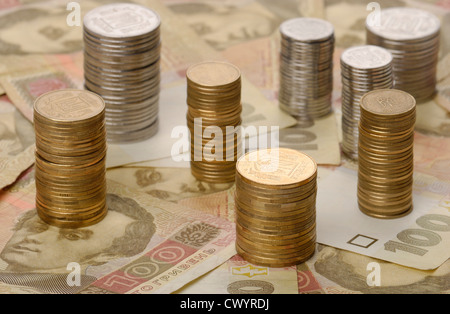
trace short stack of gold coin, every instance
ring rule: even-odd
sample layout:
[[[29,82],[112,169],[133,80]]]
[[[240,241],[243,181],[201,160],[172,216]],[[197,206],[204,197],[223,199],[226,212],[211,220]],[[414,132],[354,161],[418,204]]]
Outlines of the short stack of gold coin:
[[[36,183],[36,208],[41,219],[49,224],[60,227],[73,228],[89,226],[102,220],[107,213],[106,200],[105,158],[107,150],[105,124],[105,104],[101,97],[91,92],[83,90],[57,90],[42,95],[34,102],[34,125],[36,137],[35,179]]]
[[[359,207],[361,211],[368,215],[379,218],[395,218],[408,214],[412,209],[412,198],[413,168],[414,164],[413,157],[414,132],[416,108],[416,100],[409,94],[400,90],[390,89],[376,90],[368,93],[362,97],[360,106],[361,114],[359,129],[358,189],[357,193]]]
[[[284,148],[257,150],[248,153],[239,159],[236,166],[236,190],[235,195],[236,217],[236,248],[238,253],[249,262],[262,266],[275,267],[283,267],[295,265],[305,261],[314,254],[316,241],[316,221],[317,165],[314,160],[299,151]]]
[[[187,118],[187,123],[191,136],[191,172],[198,180],[214,183],[234,182],[236,162],[241,150],[240,136],[241,114],[242,110],[241,99],[241,79],[240,70],[232,64],[224,62],[209,61],[192,65],[187,71],[187,103],[188,107]]]

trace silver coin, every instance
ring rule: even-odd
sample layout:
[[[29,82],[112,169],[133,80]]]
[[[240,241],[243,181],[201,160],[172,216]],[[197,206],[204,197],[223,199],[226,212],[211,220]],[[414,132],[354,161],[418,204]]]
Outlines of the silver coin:
[[[153,137],[158,131],[159,125],[159,121],[157,120],[152,124],[145,128],[131,132],[126,132],[118,130],[114,130],[109,131],[108,138],[107,137],[108,142],[119,143],[128,143],[139,142],[147,139]]]
[[[375,26],[366,21],[367,40],[367,44],[375,45],[383,47],[389,50],[393,57],[392,65],[395,84],[395,88],[408,92],[420,102],[433,97],[436,89],[436,76],[440,37],[440,22],[438,18],[429,12],[418,9],[408,8],[392,8],[381,11],[381,26]]]
[[[282,23],[280,27],[281,38],[280,65],[279,71],[280,83],[278,98],[280,108],[293,116],[301,118],[319,118],[328,114],[331,110],[331,95],[333,87],[333,59],[335,42],[334,37],[334,28],[329,22],[313,18],[295,18]]]
[[[440,20],[434,15],[426,11],[414,8],[399,7],[380,10],[380,21],[379,25],[372,23],[369,17],[366,21],[366,27],[375,35],[394,41],[413,41],[418,40],[435,35],[440,29]]]
[[[349,48],[344,51],[341,56],[341,61],[350,67],[358,69],[369,69],[386,67],[388,65],[392,63],[393,57],[389,51],[381,47],[370,45],[366,45]]]
[[[157,13],[150,9],[143,6],[129,3],[117,3],[100,6],[90,11],[84,16],[83,23],[84,25],[91,33],[96,34],[101,37],[127,39],[141,36],[150,33],[158,28],[160,24],[160,18]]]
[[[341,72],[342,90],[341,94],[342,104],[342,116],[341,120],[343,140],[342,141],[342,147],[343,153],[351,159],[358,160],[358,155],[359,123],[361,115],[359,105],[361,99],[367,92],[378,89],[388,89],[393,87],[393,77],[392,64],[393,58],[389,51],[383,48],[370,45],[351,47],[344,51],[341,57]]]
[[[283,35],[293,39],[297,41],[307,42],[311,42],[324,40],[330,38],[334,33],[334,28],[332,24],[327,21],[321,19],[313,18],[305,18],[296,18],[288,20],[284,22],[280,25],[280,30]]]

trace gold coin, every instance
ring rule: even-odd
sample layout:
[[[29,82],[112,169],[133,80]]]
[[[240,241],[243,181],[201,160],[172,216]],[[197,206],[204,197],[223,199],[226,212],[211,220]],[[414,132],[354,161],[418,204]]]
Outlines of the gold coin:
[[[313,177],[317,170],[317,165],[313,159],[306,155],[298,151],[285,148],[280,148],[276,149],[256,150],[241,157],[238,161],[236,166],[237,170],[242,177],[260,185],[267,185],[275,187],[287,187],[309,182],[308,181]]]
[[[88,120],[102,113],[105,108],[105,104],[102,98],[96,94],[85,90],[67,89],[65,90],[57,90],[48,92],[38,97],[34,103],[34,108],[38,114],[48,120],[62,122],[68,122]]]
[[[416,102],[414,98],[410,94],[403,91],[398,90],[394,89],[388,89],[384,90],[377,90],[369,92],[362,97],[361,102],[361,110],[366,111],[371,115],[380,116],[398,116],[405,115],[409,114],[412,110],[415,110]]]
[[[212,87],[225,86],[232,84],[240,79],[241,74],[239,69],[235,66],[229,63],[224,62],[212,61],[208,61],[193,65],[189,67],[186,73],[187,79],[191,82],[196,85],[208,87]]]
[[[101,220],[106,215],[106,196],[105,161],[107,148],[106,141],[105,118],[105,103],[102,98],[91,92],[83,90],[57,90],[42,95],[34,102],[34,122],[36,137],[35,165],[36,189],[36,206],[39,216],[47,223],[61,227],[80,227],[90,225]]]
[[[281,267],[287,267],[299,264],[307,260],[314,254],[315,250],[315,246],[311,246],[310,250],[305,250],[302,255],[292,258],[282,258],[272,257],[258,256],[254,254],[250,254],[246,251],[236,244],[236,249],[239,255],[241,255],[244,259],[253,264],[261,266],[280,268]]]
[[[245,250],[255,252],[256,255],[263,255],[268,256],[272,255],[280,258],[289,256],[294,257],[298,256],[302,254],[304,249],[310,248],[310,246],[315,245],[315,232],[312,232],[309,236],[296,243],[282,244],[272,244],[256,243],[252,240],[238,235],[236,241],[239,246]]]
[[[292,233],[287,235],[271,234],[266,234],[249,229],[246,228],[240,224],[236,224],[236,231],[237,235],[240,235],[252,240],[253,242],[257,243],[259,242],[269,244],[284,244],[295,243],[302,239],[304,239],[304,235],[308,234],[315,231],[316,225],[315,220],[307,225],[305,225],[301,231]]]
[[[361,100],[361,117],[359,126],[358,173],[358,187],[357,192],[359,209],[364,213],[377,218],[392,218],[402,216],[411,211],[414,161],[414,146],[415,100],[410,94],[397,90],[378,90],[367,93]]]
[[[96,224],[102,220],[106,216],[107,212],[106,204],[98,213],[98,214],[91,217],[80,220],[81,219],[74,219],[66,218],[68,219],[55,218],[46,214],[46,211],[42,211],[37,208],[37,212],[40,218],[45,222],[52,225],[62,228],[80,228],[90,226]]]

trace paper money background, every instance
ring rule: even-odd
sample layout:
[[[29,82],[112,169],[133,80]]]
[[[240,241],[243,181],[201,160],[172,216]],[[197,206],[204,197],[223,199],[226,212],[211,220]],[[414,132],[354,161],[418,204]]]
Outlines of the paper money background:
[[[421,8],[436,14],[442,22],[442,32],[437,94],[434,99],[418,106],[415,146],[415,195],[417,211],[403,220],[373,221],[354,210],[353,187],[356,166],[340,154],[340,81],[339,56],[345,48],[365,43],[364,22],[369,13],[366,1],[340,0],[282,0],[150,0],[131,1],[149,6],[160,14],[162,21],[162,85],[160,110],[161,128],[157,136],[143,143],[124,145],[110,145],[108,153],[108,186],[117,206],[136,210],[150,222],[138,229],[149,230],[148,240],[126,253],[121,253],[105,240],[115,235],[100,232],[101,228],[121,230],[121,224],[132,217],[106,220],[85,240],[81,234],[68,234],[37,224],[32,217],[34,206],[32,105],[35,98],[46,91],[69,87],[81,87],[83,82],[82,27],[67,25],[66,1],[14,1],[0,1],[0,148],[0,286],[0,293],[140,292],[145,293],[240,293],[244,292],[285,293],[448,293],[450,289],[450,229],[448,224],[450,213],[450,2],[443,0],[414,1],[410,0],[378,1],[381,7],[406,6]],[[234,228],[233,185],[210,185],[193,179],[187,162],[176,163],[169,157],[174,140],[169,137],[172,127],[185,124],[185,70],[190,64],[206,59],[225,59],[241,68],[244,78],[243,98],[244,102],[243,123],[249,125],[280,126],[280,144],[306,152],[319,163],[318,238],[317,252],[312,259],[301,265],[281,269],[261,267],[247,263],[235,253],[233,246]],[[301,124],[277,109],[279,39],[278,26],[282,21],[299,16],[326,18],[336,27],[336,45],[332,115],[309,124]],[[406,250],[391,254],[385,248],[388,241],[396,241],[400,232],[422,228],[418,222],[435,214],[433,222],[440,225],[438,246],[424,248],[429,252],[420,258]],[[69,288],[65,282],[68,261],[83,261],[82,287]],[[366,280],[370,272],[366,266],[375,261],[380,265],[381,286],[370,287]],[[75,237],[79,240],[70,242],[73,247],[90,248],[90,256],[70,255],[64,247],[64,239]],[[82,15],[94,7],[115,1],[79,1]],[[361,235],[355,245],[347,242],[357,235]],[[195,242],[190,234],[203,241]],[[372,245],[368,238],[378,239]],[[51,241],[54,236],[63,242]]]

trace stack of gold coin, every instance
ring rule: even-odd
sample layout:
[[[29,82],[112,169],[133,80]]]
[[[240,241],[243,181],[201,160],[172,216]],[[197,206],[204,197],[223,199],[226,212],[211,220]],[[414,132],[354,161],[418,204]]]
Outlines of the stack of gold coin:
[[[84,16],[84,66],[85,88],[102,96],[106,104],[106,116],[107,136],[108,142],[123,143],[141,141],[152,137],[158,130],[159,93],[160,87],[160,19],[154,11],[139,5],[128,3],[118,3],[101,6],[90,11]]]
[[[410,93],[419,102],[426,100],[434,95],[436,87],[436,75],[440,41],[440,21],[436,16],[426,11],[414,8],[399,7],[398,8],[381,9],[379,23],[376,23],[368,18],[366,22],[367,43],[373,45],[381,46],[389,50],[393,56],[393,68],[395,84],[394,88]]]
[[[240,70],[235,66],[225,62],[210,61],[191,65],[187,71],[187,123],[191,136],[191,172],[199,180],[212,183],[234,182],[236,162],[241,152],[240,130],[242,105],[241,100],[241,77]]]
[[[370,216],[381,218],[396,218],[407,214],[412,210],[413,158],[414,130],[416,109],[416,101],[410,94],[394,89],[372,91],[362,97],[360,106],[361,114],[359,129],[358,185],[358,202],[360,210]]]
[[[280,108],[293,116],[305,119],[318,118],[327,115],[331,110],[331,98],[333,86],[333,58],[335,42],[333,25],[326,21],[314,18],[295,18],[283,22],[280,27],[281,38],[279,104]]]
[[[353,160],[357,160],[358,154],[358,127],[360,116],[359,108],[361,97],[369,91],[380,89],[389,89],[393,87],[392,64],[392,56],[389,51],[381,47],[369,45],[353,47],[345,50],[341,56],[342,97],[342,128],[343,134],[342,149],[345,154]]]
[[[101,221],[107,212],[106,199],[105,162],[107,147],[106,142],[105,119],[105,105],[103,99],[96,94],[85,90],[59,90],[46,93],[35,100],[34,107],[34,124],[36,140],[35,165],[36,199],[36,206],[38,215],[49,224],[61,227],[74,228],[88,226]]]
[[[307,260],[314,254],[316,241],[316,218],[317,166],[314,160],[299,151],[285,148],[266,149],[249,152],[238,160],[236,168],[236,189],[235,196],[236,218],[236,248],[238,253],[249,262],[262,266],[275,267],[284,267],[298,264]]]

